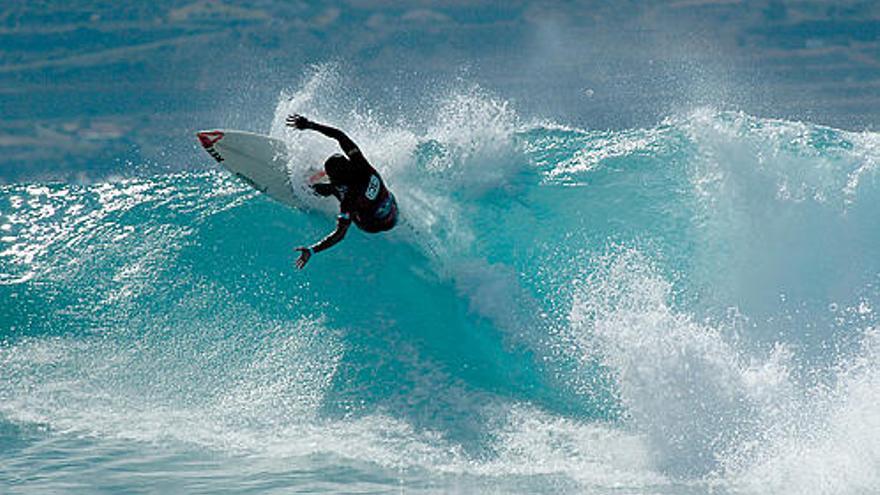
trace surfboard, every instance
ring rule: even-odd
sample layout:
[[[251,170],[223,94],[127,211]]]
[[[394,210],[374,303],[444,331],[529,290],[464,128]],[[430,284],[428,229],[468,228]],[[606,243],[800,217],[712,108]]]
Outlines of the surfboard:
[[[230,130],[208,130],[198,132],[197,136],[204,149],[221,165],[255,189],[286,205],[301,209],[311,207],[304,198],[309,198],[307,186],[323,179],[323,172],[305,169],[296,171],[289,167],[290,158],[287,146],[284,141],[268,136],[244,131]]]

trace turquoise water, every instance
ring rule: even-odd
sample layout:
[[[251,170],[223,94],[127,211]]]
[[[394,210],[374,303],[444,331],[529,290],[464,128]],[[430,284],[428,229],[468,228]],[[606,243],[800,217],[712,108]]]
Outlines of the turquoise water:
[[[295,167],[318,163],[333,147],[316,136],[287,132],[281,122],[293,111],[344,125],[384,175],[401,204],[402,225],[387,235],[350,234],[343,244],[315,257],[302,273],[293,269],[294,247],[312,242],[332,229],[332,220],[317,203],[314,211],[296,211],[272,202],[218,169],[181,173],[90,184],[20,183],[0,187],[0,484],[3,492],[232,492],[767,493],[869,493],[880,488],[880,376],[877,307],[880,302],[879,135],[704,109],[670,117],[655,127],[620,131],[584,130],[520,119],[507,103],[476,88],[440,97],[416,122],[388,122],[369,110],[341,114],[326,74],[319,74],[296,93],[280,95],[271,133],[290,142]]]

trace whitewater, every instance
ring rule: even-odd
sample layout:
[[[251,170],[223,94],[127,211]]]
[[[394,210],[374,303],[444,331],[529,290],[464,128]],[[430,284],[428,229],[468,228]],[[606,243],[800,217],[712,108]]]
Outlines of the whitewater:
[[[873,493],[880,489],[880,230],[880,135],[704,108],[686,110],[646,129],[588,130],[520,117],[509,102],[475,85],[459,84],[417,107],[411,119],[393,118],[347,96],[346,86],[330,71],[320,71],[280,97],[272,120],[254,126],[288,142],[296,166],[321,163],[334,150],[333,141],[284,128],[284,117],[295,112],[342,127],[359,144],[398,198],[403,222],[386,236],[351,231],[343,243],[315,257],[302,273],[294,269],[295,247],[313,242],[334,228],[332,218],[321,211],[297,211],[273,202],[205,160],[201,170],[94,183],[23,183],[0,186],[0,484],[4,493],[129,492],[241,493],[340,492],[484,493]]]

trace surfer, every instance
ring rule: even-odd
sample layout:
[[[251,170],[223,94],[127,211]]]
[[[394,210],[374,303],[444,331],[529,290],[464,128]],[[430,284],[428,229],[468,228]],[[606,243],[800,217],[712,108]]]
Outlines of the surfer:
[[[313,245],[295,248],[301,254],[295,263],[298,268],[302,269],[313,254],[328,249],[342,240],[352,222],[365,232],[376,233],[390,230],[395,226],[398,214],[396,199],[386,187],[378,172],[371,166],[355,143],[341,130],[314,122],[301,115],[295,114],[287,117],[286,125],[299,130],[314,130],[337,141],[345,155],[337,153],[329,157],[324,164],[324,170],[330,182],[311,185],[317,195],[336,197],[340,204],[340,212],[337,216],[337,226],[333,232]]]

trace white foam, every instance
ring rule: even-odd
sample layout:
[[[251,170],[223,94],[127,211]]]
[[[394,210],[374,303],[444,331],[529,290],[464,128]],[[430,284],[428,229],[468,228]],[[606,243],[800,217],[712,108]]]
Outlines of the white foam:
[[[878,358],[880,331],[854,327],[865,335],[861,352],[847,359],[846,355],[830,379],[801,380],[804,370],[794,373],[795,362],[792,349],[780,342],[760,353],[740,347],[732,325],[696,321],[686,313],[673,308],[671,287],[649,260],[638,251],[617,246],[595,260],[592,269],[579,284],[571,314],[572,330],[581,338],[579,346],[586,360],[600,354],[618,382],[619,399],[633,428],[646,436],[651,466],[678,480],[698,479],[741,493],[867,493],[880,486],[878,477],[880,417],[880,368]],[[853,308],[853,314],[869,315],[863,303]]]
[[[583,349],[600,351],[606,364],[616,376],[620,398],[630,419],[638,430],[645,432],[655,453],[654,460],[658,468],[675,476],[698,477],[723,472],[726,460],[732,455],[742,455],[741,449],[757,438],[757,420],[767,402],[777,396],[786,394],[785,365],[777,357],[765,361],[745,360],[727,340],[720,329],[695,322],[686,314],[676,312],[669,304],[671,286],[659,276],[648,260],[636,251],[621,249],[599,260],[595,270],[581,284],[571,313],[572,329],[581,336]]]
[[[880,483],[880,367],[880,334],[876,329],[866,331],[861,352],[854,358],[841,366],[834,387],[819,387],[811,391],[807,402],[800,405],[800,409],[809,413],[799,416],[791,416],[789,424],[779,425],[760,447],[755,460],[734,478],[736,483],[751,491],[760,493],[799,494],[842,494],[875,492]]]

